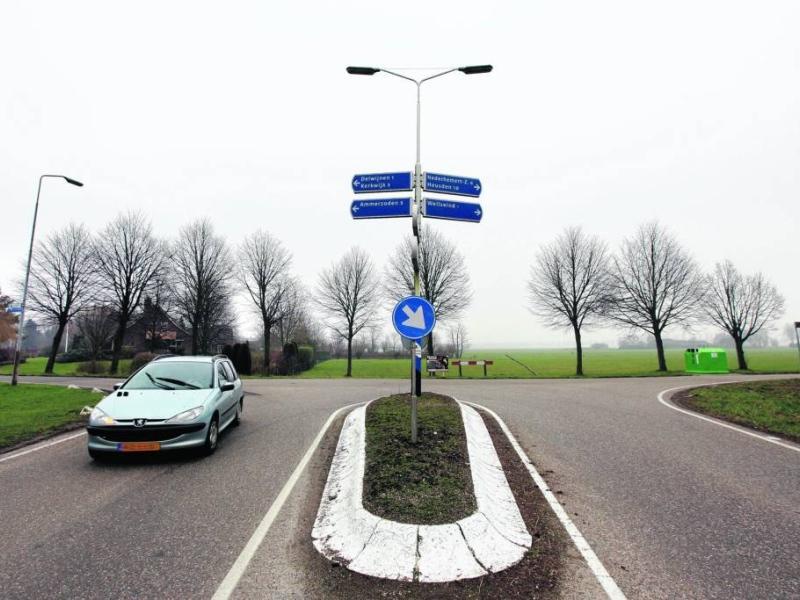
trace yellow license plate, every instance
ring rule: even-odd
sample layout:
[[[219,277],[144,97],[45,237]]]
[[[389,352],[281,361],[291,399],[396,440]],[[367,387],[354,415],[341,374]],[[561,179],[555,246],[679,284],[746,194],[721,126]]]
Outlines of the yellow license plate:
[[[160,442],[124,442],[118,444],[118,450],[124,452],[135,452],[158,451],[161,447]]]

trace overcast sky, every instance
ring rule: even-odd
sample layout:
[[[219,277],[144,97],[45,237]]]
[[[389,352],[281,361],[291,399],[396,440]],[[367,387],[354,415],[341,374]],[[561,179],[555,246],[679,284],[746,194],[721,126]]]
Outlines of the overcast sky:
[[[582,225],[615,248],[642,223],[656,218],[669,227],[706,270],[727,257],[745,272],[763,270],[788,300],[782,323],[800,319],[800,4],[794,0],[753,2],[693,0],[689,2],[460,2],[215,2],[4,2],[0,24],[0,198],[2,205],[0,287],[13,292],[27,248],[38,175],[47,172],[63,173],[86,182],[80,189],[56,180],[45,181],[38,224],[39,239],[73,219],[97,231],[120,211],[136,208],[150,217],[158,234],[169,238],[188,220],[207,215],[232,245],[259,226],[278,236],[293,253],[295,273],[312,286],[320,270],[356,243],[370,252],[379,266],[410,228],[409,220],[352,221],[349,214],[352,174],[413,169],[415,137],[415,87],[388,75],[356,77],[345,74],[346,64],[401,68],[430,68],[491,63],[496,69],[489,75],[452,74],[423,86],[422,169],[482,178],[483,223],[428,222],[456,242],[466,258],[475,298],[464,318],[474,346],[536,347],[570,345],[569,334],[543,328],[526,309],[526,278],[537,247],[570,225]],[[584,340],[616,342],[617,332],[596,330]]]

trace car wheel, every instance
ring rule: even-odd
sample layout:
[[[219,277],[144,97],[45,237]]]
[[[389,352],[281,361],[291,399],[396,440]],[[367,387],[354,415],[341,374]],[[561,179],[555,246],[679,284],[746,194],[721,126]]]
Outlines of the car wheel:
[[[239,426],[241,422],[241,418],[243,411],[243,398],[237,403],[235,415],[232,425],[235,426]]]
[[[211,420],[208,429],[204,446],[203,447],[203,454],[208,455],[213,454],[217,448],[219,435],[218,417],[214,416]]]
[[[101,462],[107,461],[109,457],[108,457],[106,453],[98,451],[88,448],[88,454],[94,461]]]

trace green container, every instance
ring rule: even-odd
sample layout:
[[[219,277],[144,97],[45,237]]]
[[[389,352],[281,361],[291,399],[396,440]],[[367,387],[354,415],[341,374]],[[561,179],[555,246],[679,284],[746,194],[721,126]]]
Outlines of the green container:
[[[685,367],[687,373],[702,373],[706,374],[729,373],[726,350],[721,348],[690,348],[684,353]]]

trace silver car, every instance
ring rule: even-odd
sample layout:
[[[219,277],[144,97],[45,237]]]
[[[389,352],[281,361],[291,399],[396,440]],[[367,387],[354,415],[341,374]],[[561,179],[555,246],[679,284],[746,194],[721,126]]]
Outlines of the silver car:
[[[209,454],[216,450],[220,433],[229,426],[239,424],[243,409],[243,390],[241,380],[226,355],[185,357],[166,356],[155,359],[137,371],[123,383],[114,386],[115,391],[97,404],[90,416],[87,428],[89,455],[96,459],[107,457],[112,453],[151,452],[195,448]]]

